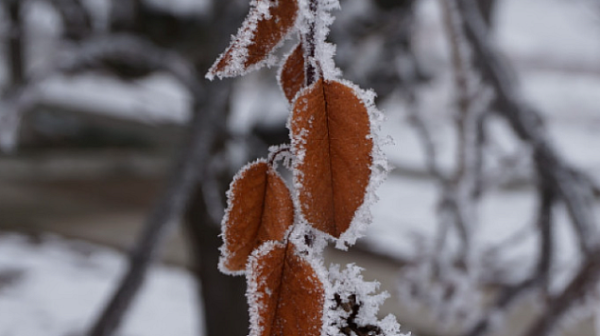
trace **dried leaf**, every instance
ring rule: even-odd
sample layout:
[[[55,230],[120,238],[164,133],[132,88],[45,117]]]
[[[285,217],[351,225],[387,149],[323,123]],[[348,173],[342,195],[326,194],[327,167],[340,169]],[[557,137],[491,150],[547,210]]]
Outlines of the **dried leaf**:
[[[207,77],[211,80],[214,76],[225,77],[231,77],[241,75],[249,71],[260,67],[293,29],[298,13],[298,5],[297,0],[256,0],[251,3],[252,7],[248,16],[230,45],[210,69]]]
[[[286,59],[281,69],[279,76],[279,81],[285,95],[290,103],[292,102],[296,95],[305,85],[304,52],[302,44],[300,42]]]
[[[298,190],[301,210],[305,218],[316,228],[338,239],[350,226],[357,210],[363,203],[371,175],[373,141],[370,135],[370,123],[367,105],[357,94],[356,90],[349,86],[336,81],[325,81],[321,79],[300,93],[294,104],[291,122],[292,146],[298,159],[296,163]]]
[[[234,178],[228,193],[228,207],[223,223],[223,236],[224,244],[221,249],[222,254],[220,262],[220,268],[224,273],[235,274],[240,274],[244,272],[248,257],[254,249],[266,241],[283,241],[286,230],[294,223],[294,211],[293,202],[289,190],[277,172],[265,161],[259,161],[245,167]]]
[[[285,244],[277,243],[263,245],[251,258],[249,265],[248,291],[251,319],[251,327],[250,336],[320,336],[323,325],[323,311],[325,292],[323,283],[310,263],[297,253],[295,246],[291,243]]]

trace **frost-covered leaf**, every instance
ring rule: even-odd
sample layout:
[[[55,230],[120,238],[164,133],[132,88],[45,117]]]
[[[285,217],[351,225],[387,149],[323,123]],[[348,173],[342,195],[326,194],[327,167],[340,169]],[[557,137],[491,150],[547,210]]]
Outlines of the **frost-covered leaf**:
[[[302,43],[299,43],[288,56],[281,68],[279,76],[279,82],[286,97],[290,103],[291,103],[298,92],[304,87],[305,81],[305,73],[304,62],[305,64],[304,53]]]
[[[292,147],[297,157],[296,168],[296,185],[298,189],[301,210],[306,220],[316,228],[334,237],[338,238],[350,228],[358,208],[363,204],[371,175],[373,141],[367,103],[360,97],[358,90],[340,82],[320,79],[313,85],[303,90],[295,100],[290,125],[292,136]]]
[[[325,287],[315,268],[302,256],[298,252],[293,243],[284,244],[273,242],[262,245],[251,257],[248,266],[248,296],[250,308],[251,322],[250,336],[318,336],[322,335],[325,298]]]
[[[251,70],[257,69],[269,61],[272,53],[293,29],[298,15],[298,0],[253,0],[249,14],[228,48],[218,59],[208,72],[207,77],[211,80],[214,76],[223,77],[231,77],[242,75]]]
[[[244,272],[248,257],[256,247],[266,241],[282,241],[287,230],[294,222],[294,211],[293,202],[289,190],[277,172],[266,161],[258,161],[244,167],[234,178],[228,193],[228,208],[222,224],[224,244],[221,249],[222,254],[220,262],[220,268],[222,272],[230,274],[240,274]]]

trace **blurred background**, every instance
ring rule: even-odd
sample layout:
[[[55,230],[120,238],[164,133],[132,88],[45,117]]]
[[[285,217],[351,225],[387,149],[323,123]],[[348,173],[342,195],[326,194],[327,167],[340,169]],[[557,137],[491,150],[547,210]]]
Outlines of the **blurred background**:
[[[276,68],[264,69],[241,78],[210,82],[203,78],[211,64],[226,47],[248,11],[249,0],[2,0],[0,8],[0,313],[0,336],[62,336],[89,335],[155,336],[174,335],[241,336],[248,333],[244,278],[223,276],[217,270],[220,224],[230,178],[247,162],[267,155],[269,146],[290,142],[286,125],[289,107],[278,85]],[[327,250],[326,262],[364,266],[365,279],[378,280],[391,295],[380,313],[396,315],[404,331],[419,335],[600,335],[600,240],[598,222],[600,187],[600,1],[594,0],[343,0],[329,39],[337,45],[336,62],[346,78],[378,93],[377,104],[386,117],[380,134],[386,139],[384,149],[393,168],[378,192],[379,200],[372,208],[374,219],[365,238],[347,251]],[[286,55],[297,39],[294,35],[278,54]]]

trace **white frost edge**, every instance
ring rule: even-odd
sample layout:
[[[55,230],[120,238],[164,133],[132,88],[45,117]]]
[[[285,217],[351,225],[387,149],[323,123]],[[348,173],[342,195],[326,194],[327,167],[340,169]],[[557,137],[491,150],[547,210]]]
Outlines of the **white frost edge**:
[[[320,63],[324,79],[334,79],[342,76],[341,70],[335,66],[334,58],[336,51],[336,45],[326,42],[327,37],[330,32],[330,26],[335,21],[335,17],[330,14],[330,11],[342,9],[338,0],[320,0],[317,12],[318,17],[315,23],[315,39],[316,46],[315,53],[315,57]]]
[[[357,239],[363,237],[367,228],[372,222],[371,206],[379,200],[376,190],[385,180],[390,169],[387,159],[381,148],[387,141],[379,136],[381,125],[385,118],[382,112],[377,109],[374,103],[376,95],[372,90],[363,90],[350,81],[339,79],[325,79],[325,81],[335,81],[352,88],[367,110],[370,126],[370,137],[374,143],[371,153],[372,163],[370,167],[371,172],[368,184],[365,191],[362,204],[358,207],[348,228],[338,239],[326,233],[316,230],[329,240],[336,242],[335,247],[341,250],[347,250],[348,246],[354,245]],[[299,91],[292,104],[292,109],[286,125],[290,132],[291,150],[295,158],[293,173],[293,182],[294,188],[293,199],[296,211],[296,216],[300,221],[308,223],[304,216],[301,203],[298,196],[303,188],[302,182],[303,178],[302,173],[296,169],[303,161],[305,155],[306,135],[307,129],[300,134],[296,135],[296,139],[292,138],[291,125],[294,114],[293,110],[299,96],[303,95],[307,90],[311,90],[315,83]]]
[[[246,270],[236,271],[232,271],[225,266],[226,261],[230,258],[228,239],[228,228],[229,214],[232,209],[235,198],[232,190],[235,183],[237,183],[253,165],[260,163],[267,163],[267,160],[261,158],[249,163],[242,167],[238,173],[234,176],[226,193],[227,199],[227,208],[225,211],[221,224],[221,233],[219,236],[223,239],[223,244],[219,249],[221,254],[219,259],[218,268],[222,273],[229,275],[237,276],[246,274]]]
[[[362,274],[363,268],[352,263],[347,265],[344,270],[340,270],[340,265],[334,264],[330,265],[329,275],[329,279],[333,293],[340,294],[341,298],[345,299],[348,295],[355,294],[358,301],[362,304],[361,309],[356,318],[357,322],[364,325],[371,324],[380,327],[384,335],[389,336],[402,336],[400,329],[400,325],[397,321],[395,316],[390,314],[381,320],[378,319],[378,313],[380,308],[384,301],[390,297],[389,293],[385,291],[377,293],[381,284],[377,281],[364,281]],[[328,319],[328,336],[344,336],[339,329],[341,322],[345,320],[350,313],[346,312],[340,311],[332,295],[329,299],[331,308],[327,311]]]
[[[249,336],[261,336],[263,332],[261,325],[263,321],[259,311],[259,300],[263,296],[258,291],[259,282],[255,272],[260,272],[261,270],[258,265],[257,261],[262,257],[268,254],[276,247],[285,247],[286,243],[273,241],[269,241],[256,248],[249,258],[246,269],[247,277],[247,290],[246,295],[249,307],[250,325]],[[328,272],[324,265],[321,257],[314,254],[314,250],[305,246],[302,242],[297,239],[290,238],[288,243],[293,244],[297,252],[306,252],[308,255],[295,254],[304,260],[313,268],[318,279],[322,284],[324,289],[322,325],[321,328],[321,335],[325,335],[328,323],[327,314],[327,309],[329,309],[331,303],[328,299],[332,294],[330,282],[328,280]],[[294,231],[289,236],[302,237],[305,228],[300,225],[293,225]],[[299,247],[297,243],[301,243]]]
[[[236,35],[232,35],[230,45],[219,56],[209,70],[205,77],[212,81],[216,76],[220,79],[231,77],[242,76],[266,66],[270,68],[278,63],[278,58],[272,54],[286,42],[289,38],[293,31],[298,30],[299,22],[301,17],[299,8],[294,23],[277,44],[270,50],[268,55],[261,61],[247,67],[244,64],[248,57],[248,48],[251,44],[259,21],[271,18],[270,9],[270,2],[267,0],[253,0],[250,5],[250,11]],[[232,59],[222,71],[216,71],[216,66],[225,56],[230,49],[232,49],[231,58]]]
[[[369,182],[366,188],[362,203],[356,211],[348,229],[340,237],[336,242],[335,247],[342,250],[347,250],[347,245],[354,245],[357,239],[364,236],[367,228],[372,223],[373,219],[371,208],[379,199],[376,192],[380,185],[385,181],[390,170],[391,170],[386,156],[381,148],[385,142],[380,136],[381,126],[385,118],[382,112],[377,109],[374,102],[376,95],[374,91],[370,90],[363,90],[355,84],[347,80],[339,79],[338,82],[353,89],[366,108],[368,114],[370,125],[370,134],[369,136],[373,143],[373,147],[371,153],[372,163],[370,168],[371,172]]]
[[[283,243],[272,241],[270,241],[263,244],[253,251],[249,258],[246,269],[247,277],[247,288],[246,295],[249,307],[250,329],[249,336],[258,336],[262,335],[263,329],[261,326],[263,320],[260,314],[259,308],[259,301],[263,294],[258,292],[258,288],[259,286],[257,272],[261,271],[258,264],[258,260],[274,250],[275,247],[285,245]]]

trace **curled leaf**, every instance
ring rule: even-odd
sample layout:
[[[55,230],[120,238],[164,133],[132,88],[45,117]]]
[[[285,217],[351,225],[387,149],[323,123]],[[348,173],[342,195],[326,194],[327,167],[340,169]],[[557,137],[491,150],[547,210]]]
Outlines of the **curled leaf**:
[[[228,48],[218,59],[208,72],[207,78],[211,79],[215,76],[222,77],[232,77],[244,74],[250,70],[259,68],[266,62],[273,52],[293,29],[298,13],[298,5],[297,0],[254,0],[251,4],[251,9],[249,14]]]
[[[304,87],[305,81],[305,65],[304,52],[302,43],[299,43],[288,56],[281,68],[279,76],[279,82],[286,97],[290,103],[292,102],[298,92]]]
[[[303,257],[298,254],[295,247],[292,243],[285,244],[279,243],[266,243],[254,253],[250,260],[248,270],[248,295],[251,319],[250,336],[320,336],[323,326],[325,291],[323,283],[312,265]]]
[[[258,161],[243,168],[234,178],[228,193],[228,207],[222,224],[224,244],[221,248],[220,268],[222,272],[230,274],[240,274],[244,272],[248,258],[254,249],[266,241],[282,241],[287,230],[294,222],[294,211],[293,202],[289,190],[277,172],[266,161]]]
[[[338,238],[350,228],[357,210],[363,203],[371,175],[373,143],[367,105],[359,96],[356,89],[337,81],[325,81],[321,79],[301,92],[294,103],[290,125],[292,137],[292,148],[298,159],[296,163],[296,183],[298,187],[300,206],[305,219],[318,229],[334,237]]]

